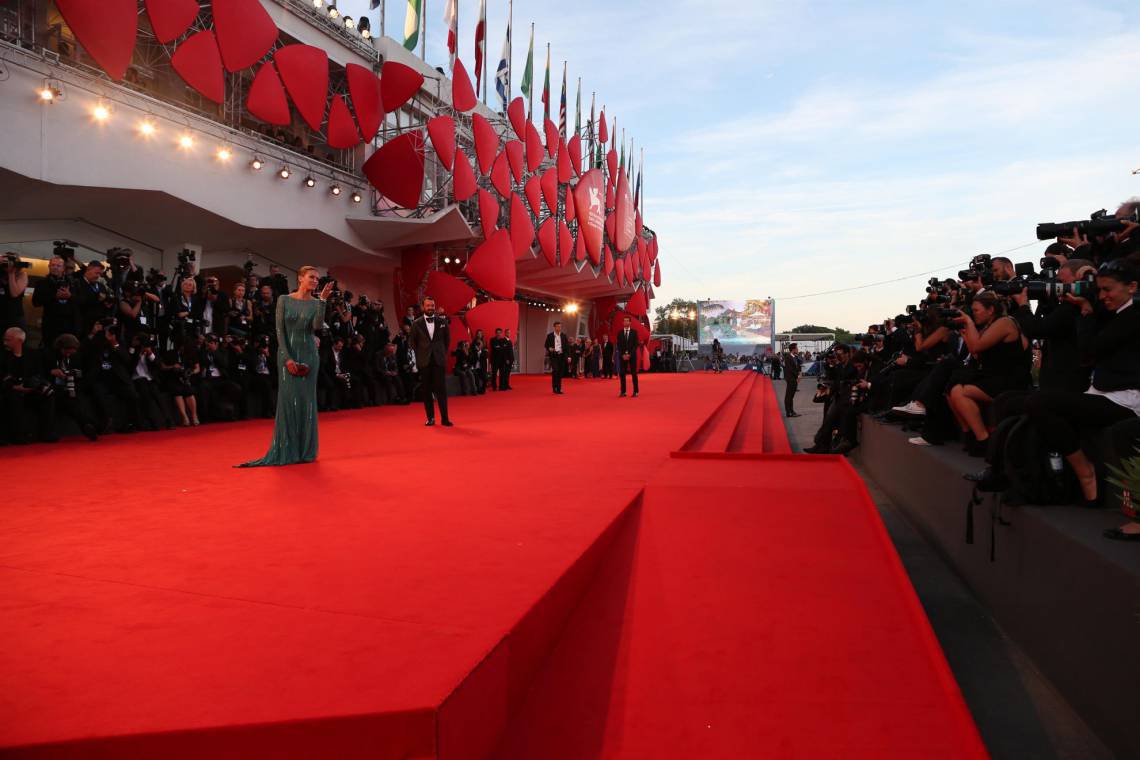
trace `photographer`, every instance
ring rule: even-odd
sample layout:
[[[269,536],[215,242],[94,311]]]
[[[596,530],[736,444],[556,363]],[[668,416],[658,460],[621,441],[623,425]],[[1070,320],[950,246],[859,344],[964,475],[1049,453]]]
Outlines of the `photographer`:
[[[183,427],[196,426],[200,425],[197,400],[192,383],[192,378],[198,374],[197,364],[185,366],[183,356],[178,350],[170,349],[163,353],[159,361],[160,385],[163,392],[171,398],[180,416],[180,422]],[[187,341],[187,346],[196,351],[195,341]],[[183,283],[193,283],[192,279],[185,279]]]
[[[146,282],[130,279],[123,284],[118,309],[118,316],[122,339],[126,341],[132,340],[135,334],[150,329],[157,319],[157,307],[161,300]]]
[[[270,289],[272,300],[275,305],[277,299],[283,295],[287,295],[290,291],[289,283],[285,275],[280,271],[280,267],[275,264],[270,264],[268,276],[261,278],[259,282],[259,286],[268,286]]]
[[[0,329],[6,329],[10,327],[26,327],[23,306],[23,296],[28,284],[28,270],[31,265],[21,260],[16,252],[8,252],[0,256]]]
[[[385,403],[392,403],[405,405],[410,403],[400,376],[399,367],[396,356],[397,350],[395,344],[387,343],[377,355],[379,357],[378,376],[379,381],[385,392]]]
[[[142,269],[133,262],[133,251],[128,248],[115,247],[107,250],[107,264],[110,269],[108,279],[108,285],[114,295],[121,298],[125,286],[129,283],[141,284],[144,278]]]
[[[172,294],[166,306],[166,311],[171,321],[171,339],[175,347],[180,347],[185,343],[198,337],[201,333],[202,314],[205,305],[203,299],[197,295],[198,285],[193,278],[187,277],[182,279],[177,287],[177,292]]]
[[[319,370],[322,377],[326,393],[326,407],[328,411],[335,411],[354,406],[354,378],[349,370],[344,338],[335,335],[331,340],[330,348],[321,361]]]
[[[26,351],[26,334],[20,327],[8,327],[3,334],[3,351],[0,355],[0,403],[3,413],[0,417],[0,429],[6,441],[17,444],[29,443],[46,435],[50,429],[50,386],[46,378],[40,352]]]
[[[48,265],[48,275],[38,282],[33,293],[32,302],[34,306],[41,308],[42,318],[41,322],[42,346],[50,346],[56,337],[64,333],[75,333],[79,331],[78,313],[73,295],[74,281],[67,271],[67,264],[63,257],[57,255],[50,259]]]
[[[48,366],[48,376],[52,386],[50,410],[45,438],[50,442],[58,441],[55,422],[56,416],[61,414],[70,417],[89,440],[97,441],[97,432],[90,406],[81,360],[76,358],[80,345],[79,339],[66,333],[57,337],[53,343],[53,354]]]
[[[231,369],[228,362],[232,355],[229,351],[221,351],[219,336],[209,333],[205,338],[205,345],[198,353],[197,362],[201,369],[198,387],[198,396],[204,416],[209,420],[233,420],[238,416],[237,411],[243,402],[240,384],[230,377]]]
[[[1038,225],[1038,237],[1045,239],[1056,236],[1058,226],[1065,228],[1064,233],[1057,237],[1058,242],[1065,244],[1074,250],[1072,256],[1093,261],[1097,265],[1119,258],[1123,258],[1140,250],[1140,238],[1135,232],[1140,225],[1140,199],[1134,198],[1121,204],[1111,218],[1102,210],[1091,215],[1089,220],[1082,222]]]
[[[454,361],[453,374],[460,379],[461,395],[475,395],[475,381],[473,373],[469,365],[469,355],[467,341],[461,339],[452,354]]]
[[[1041,345],[1041,360],[1038,385],[1041,390],[1057,390],[1082,391],[1088,387],[1089,369],[1082,361],[1077,340],[1077,325],[1080,315],[1079,307],[1068,301],[1042,298],[1034,312],[1029,305],[1029,288],[1009,296],[1016,308],[1013,314],[1027,338],[1039,341]],[[1087,272],[1096,272],[1090,261],[1071,258],[1056,269],[1056,281],[1063,285],[1073,285]]]
[[[276,410],[276,394],[278,378],[271,353],[270,342],[268,336],[263,336],[255,340],[252,351],[251,365],[250,388],[251,397],[257,399],[259,415],[264,418],[273,418]]]
[[[857,445],[857,429],[858,415],[866,410],[868,394],[872,386],[866,376],[870,358],[864,350],[853,353],[847,346],[840,344],[835,347],[836,362],[830,369],[826,382],[831,401],[826,410],[823,421],[814,438],[813,446],[805,449],[805,453],[817,454],[832,453],[845,454]]]
[[[1137,264],[1129,260],[1117,259],[1099,266],[1096,277],[1097,293],[1095,307],[1088,299],[1067,295],[1066,300],[1079,308],[1078,339],[1081,352],[1092,359],[1092,384],[1083,392],[1056,390],[1039,392],[1026,403],[1026,412],[1037,425],[1050,449],[1061,453],[1072,467],[1079,481],[1086,506],[1096,506],[1100,497],[1095,468],[1081,447],[1080,432],[1107,427],[1140,414],[1140,311],[1134,303],[1140,277]],[[1108,537],[1137,540],[1127,537],[1140,532],[1140,525],[1130,523]]]
[[[224,323],[223,334],[235,336],[248,339],[251,335],[253,315],[252,303],[246,297],[246,285],[240,282],[233,287],[231,296],[228,300]]]
[[[225,334],[225,316],[229,309],[228,298],[220,289],[220,283],[218,277],[213,275],[207,275],[204,280],[204,290],[202,294],[201,331],[204,334]]]
[[[91,389],[96,408],[102,420],[101,432],[108,433],[114,422],[112,399],[117,399],[122,408],[124,417],[115,428],[118,433],[133,432],[145,427],[140,412],[140,398],[132,382],[133,358],[120,344],[118,335],[114,330],[103,331],[84,347],[84,361],[86,376],[91,379]]]
[[[161,426],[171,430],[173,424],[161,394],[159,380],[161,376],[160,364],[155,353],[155,340],[150,334],[140,333],[133,337],[128,351],[131,381],[140,403],[140,414],[148,423],[150,429],[156,430]]]
[[[276,308],[272,289],[269,284],[259,286],[257,299],[252,303],[252,328],[254,336],[269,336],[271,340],[275,340],[276,332]]]
[[[356,333],[349,342],[347,350],[347,368],[355,384],[353,391],[353,403],[355,408],[379,405],[380,401],[380,395],[376,377],[373,371],[373,363],[368,360],[368,350],[365,337]]]
[[[91,336],[95,323],[114,317],[118,301],[104,280],[105,265],[99,261],[91,261],[85,267],[74,292],[75,303],[79,318],[79,335]]]

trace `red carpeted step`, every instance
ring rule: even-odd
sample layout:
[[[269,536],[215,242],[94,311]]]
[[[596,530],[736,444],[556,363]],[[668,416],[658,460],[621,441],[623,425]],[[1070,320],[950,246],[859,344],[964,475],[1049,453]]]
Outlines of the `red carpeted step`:
[[[763,452],[765,415],[763,391],[763,383],[767,380],[761,373],[756,373],[751,386],[748,398],[726,451],[733,452],[740,452],[759,453]]]
[[[908,579],[863,486],[843,459],[802,457],[766,460],[672,459],[647,486],[639,516],[617,540],[495,755],[501,759],[823,757],[985,758],[985,749]]]
[[[780,412],[780,403],[770,379],[764,377],[763,388],[763,402],[764,414],[763,437],[763,451],[767,453],[782,454],[787,454],[792,452],[784,419]]]
[[[680,451],[721,452],[726,451],[749,396],[754,379],[746,374],[734,387],[731,393],[709,418],[686,443]]]

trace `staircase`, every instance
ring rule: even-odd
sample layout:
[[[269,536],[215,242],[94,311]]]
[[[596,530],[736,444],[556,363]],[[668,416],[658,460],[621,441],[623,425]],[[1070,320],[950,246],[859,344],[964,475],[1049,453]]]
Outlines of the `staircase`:
[[[773,386],[769,378],[759,373],[748,373],[705,422],[673,455],[676,459],[726,454],[791,454],[791,449]]]

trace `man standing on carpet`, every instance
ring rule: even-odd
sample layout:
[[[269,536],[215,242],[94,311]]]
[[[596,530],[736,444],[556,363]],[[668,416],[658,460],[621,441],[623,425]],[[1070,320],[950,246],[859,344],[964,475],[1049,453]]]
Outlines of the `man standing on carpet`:
[[[553,325],[553,332],[549,333],[545,342],[545,347],[551,369],[552,385],[553,393],[562,395],[562,379],[567,367],[567,358],[570,348],[568,338],[561,331],[561,321],[556,321]]]
[[[605,332],[602,336],[600,346],[601,351],[602,375],[603,379],[612,379],[614,371],[614,346],[610,341],[609,334]]]
[[[788,352],[784,354],[783,365],[785,377],[786,389],[784,403],[786,417],[796,417],[800,416],[794,409],[794,399],[797,389],[800,372],[799,353],[797,344],[791,343]]]
[[[490,386],[492,390],[498,391],[507,389],[506,373],[508,372],[508,355],[511,350],[510,343],[504,336],[503,328],[496,328],[494,336],[489,342],[492,368]]]
[[[639,344],[639,335],[631,326],[631,318],[627,315],[623,320],[623,328],[617,338],[617,351],[620,357],[619,373],[620,385],[620,397],[625,397],[627,393],[626,388],[626,374],[630,374],[632,378],[633,397],[637,397],[639,393],[638,380]]]
[[[442,425],[448,427],[454,426],[448,416],[446,382],[446,373],[450,343],[447,317],[435,314],[435,300],[430,296],[425,296],[422,303],[422,315],[412,323],[410,342],[414,354],[423,393],[426,416],[425,426],[435,425],[433,398],[438,402]]]

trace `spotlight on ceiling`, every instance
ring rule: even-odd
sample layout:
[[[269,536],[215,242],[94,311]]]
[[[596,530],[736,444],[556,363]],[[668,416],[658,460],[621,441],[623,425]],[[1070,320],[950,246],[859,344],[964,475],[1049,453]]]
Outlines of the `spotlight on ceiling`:
[[[371,36],[370,20],[366,17],[361,17],[357,25],[358,31],[364,39],[370,39],[372,35]]]
[[[336,6],[335,0],[328,0],[328,11],[330,18],[334,19],[338,18],[340,14]]]
[[[308,188],[313,188],[316,184],[316,180],[312,175],[308,175],[304,180],[304,185]]]
[[[256,171],[260,171],[264,165],[264,161],[260,156],[255,155],[249,164],[250,168]]]
[[[49,78],[44,80],[41,88],[37,91],[38,99],[44,103],[54,103],[57,99],[61,99],[63,94],[62,86],[56,81]]]
[[[278,176],[282,179],[288,179],[291,174],[289,167],[287,165],[283,165],[278,172]]]
[[[351,195],[351,198],[354,203],[362,203],[362,197],[359,192],[354,190]]]
[[[315,9],[320,9],[322,8],[324,4],[323,0],[313,0],[313,5]]]
[[[94,107],[92,110],[92,115],[95,120],[100,123],[105,122],[111,117],[111,107],[106,101],[100,100]]]
[[[141,136],[145,138],[153,137],[156,133],[157,129],[154,123],[148,118],[140,122],[138,126],[138,130]]]
[[[337,184],[334,183],[330,188],[330,193],[334,196],[339,196],[342,191],[341,187]]]
[[[445,257],[444,259],[444,263],[446,264],[450,264],[452,262],[451,261],[450,257]]]
[[[577,313],[579,309],[579,305],[575,303],[571,303],[566,305],[564,309],[565,312],[571,314]]]
[[[344,24],[345,28],[349,30],[353,30],[356,25],[354,19],[350,16],[344,16]]]
[[[216,156],[219,161],[227,162],[231,159],[233,154],[231,149],[227,146],[223,145],[216,151]]]
[[[185,150],[189,150],[193,148],[194,144],[194,139],[190,134],[184,133],[179,139],[179,147]]]

